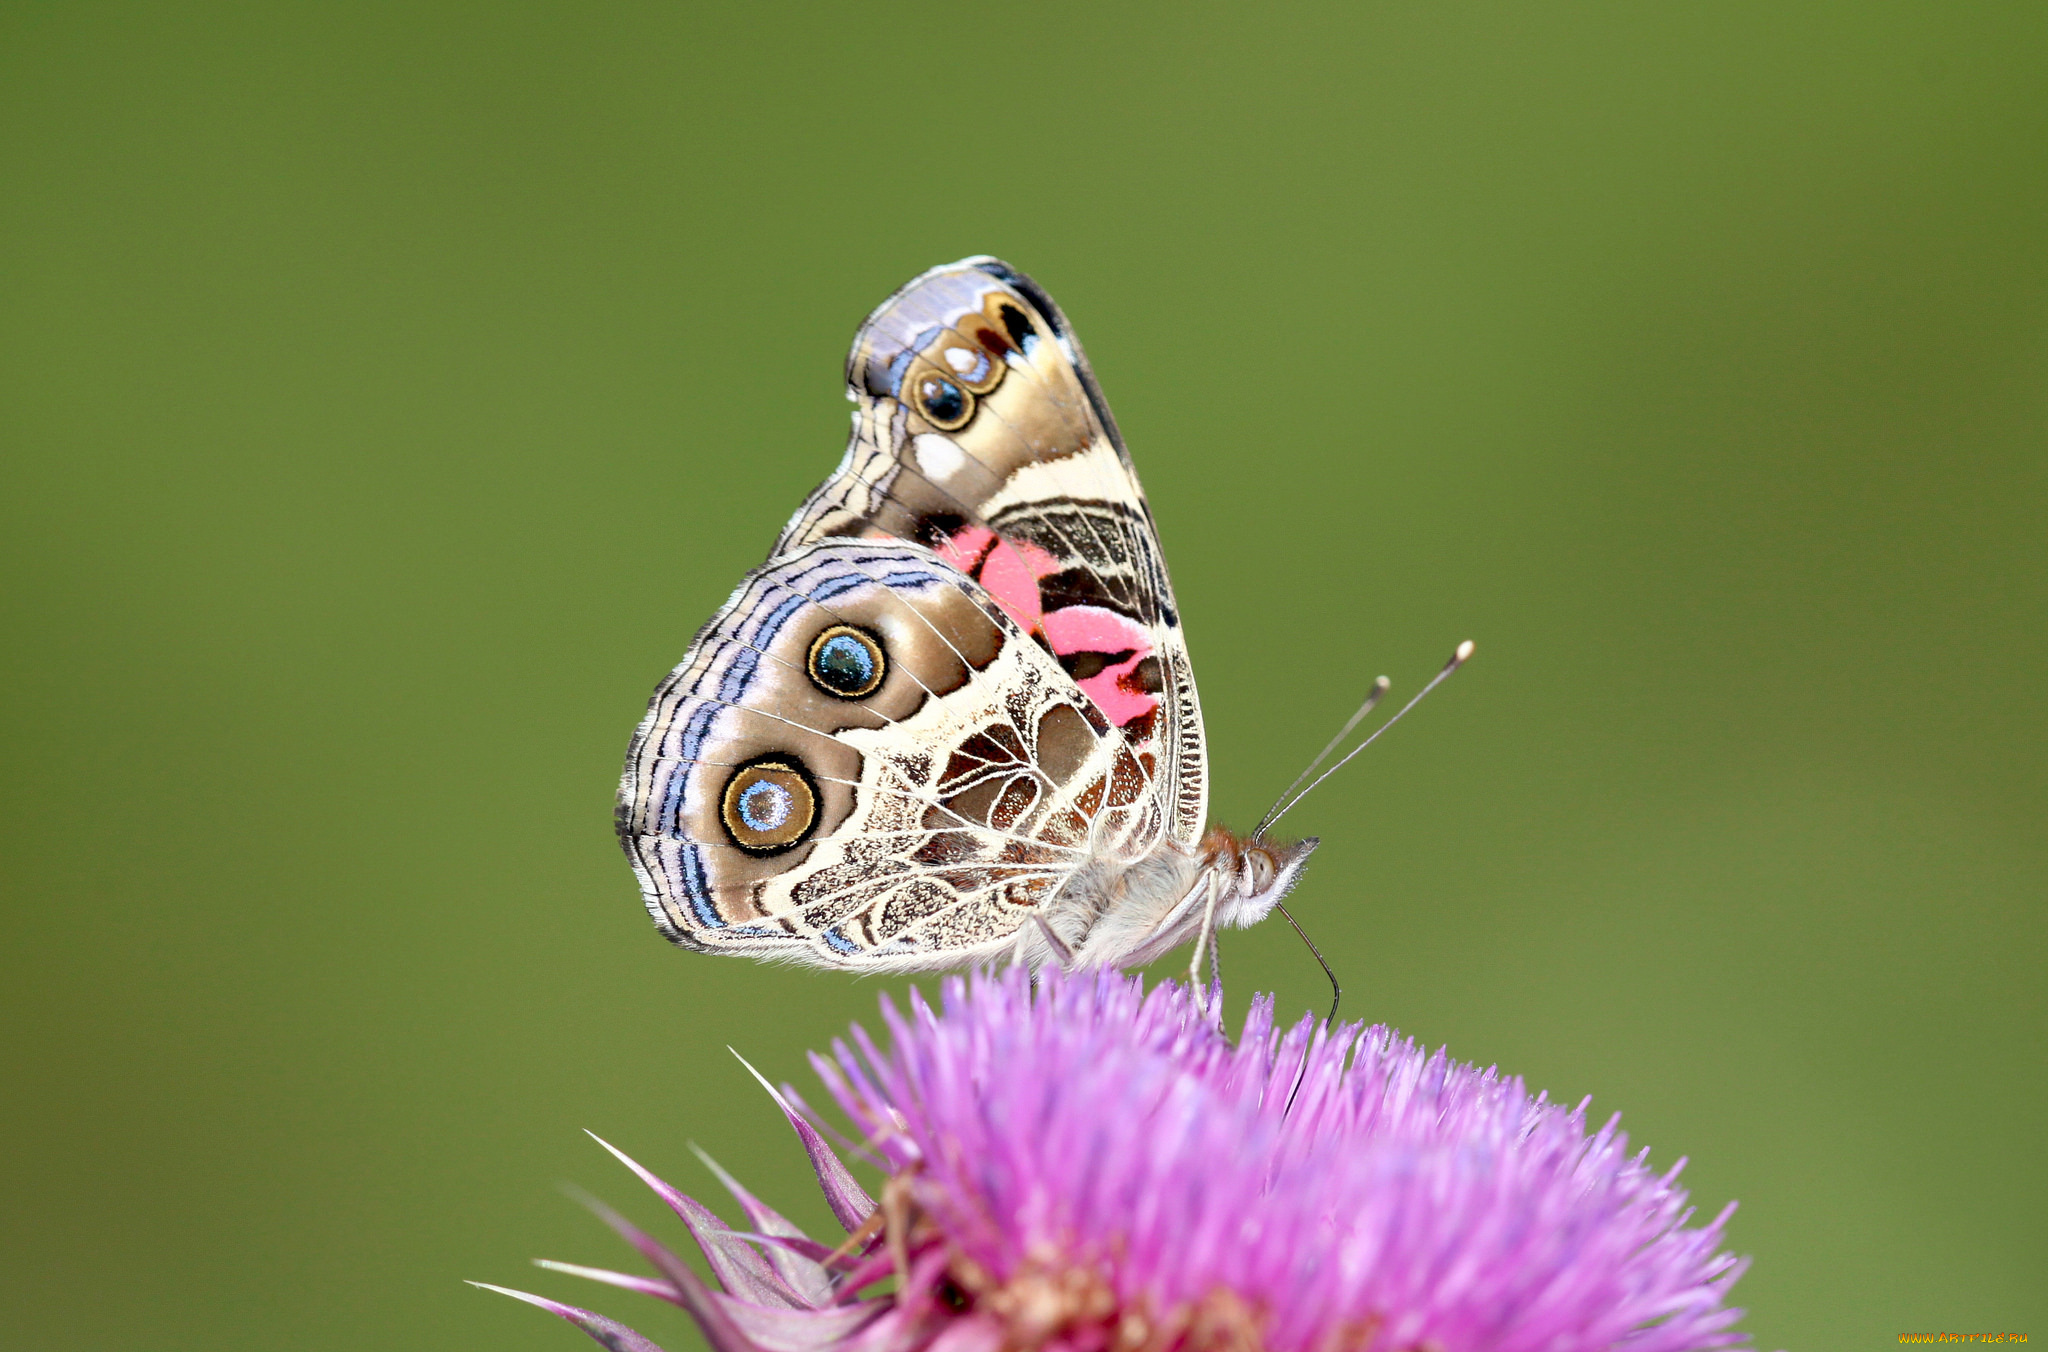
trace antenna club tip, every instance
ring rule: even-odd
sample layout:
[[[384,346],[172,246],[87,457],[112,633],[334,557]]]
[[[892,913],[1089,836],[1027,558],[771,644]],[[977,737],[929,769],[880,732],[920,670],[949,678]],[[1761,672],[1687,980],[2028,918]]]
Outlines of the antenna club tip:
[[[1374,685],[1375,690],[1383,692],[1390,688],[1391,684],[1391,678],[1383,674],[1376,678]]]
[[[1461,665],[1472,657],[1476,648],[1475,642],[1467,640],[1459,645],[1454,654],[1453,663]]]

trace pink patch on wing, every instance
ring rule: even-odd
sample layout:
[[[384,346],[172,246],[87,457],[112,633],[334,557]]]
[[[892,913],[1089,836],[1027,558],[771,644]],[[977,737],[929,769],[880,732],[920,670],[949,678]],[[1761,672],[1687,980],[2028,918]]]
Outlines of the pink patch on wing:
[[[971,576],[979,566],[990,544],[996,537],[992,531],[981,527],[964,527],[957,533],[941,538],[936,551],[949,563]]]
[[[1111,722],[1120,727],[1154,710],[1159,702],[1154,694],[1125,685],[1140,663],[1154,652],[1150,634],[1145,628],[1114,610],[1078,604],[1046,612],[1038,581],[1062,570],[1056,557],[1032,543],[999,536],[984,526],[968,526],[939,541],[936,552],[950,564],[977,580],[1027,633],[1042,635],[1057,655],[1130,652],[1130,656],[1076,682]]]
[[[1141,657],[1151,652],[1151,639],[1146,629],[1119,613],[1102,607],[1075,605],[1055,611],[1045,617],[1046,632],[1055,652],[1064,655],[1080,652],[1112,653],[1133,650]]]
[[[1100,607],[1077,605],[1044,614],[1043,627],[1055,653],[1063,656],[1083,652],[1110,654],[1129,651],[1130,656],[1076,682],[1112,723],[1121,726],[1156,709],[1158,701],[1150,692],[1132,689],[1124,682],[1153,651],[1151,636],[1143,626],[1116,612]]]
[[[985,527],[971,526],[941,541],[937,551],[947,562],[979,581],[1026,632],[1040,632],[1044,615],[1038,580],[1062,570],[1057,560],[1046,551],[1030,543],[999,537]]]

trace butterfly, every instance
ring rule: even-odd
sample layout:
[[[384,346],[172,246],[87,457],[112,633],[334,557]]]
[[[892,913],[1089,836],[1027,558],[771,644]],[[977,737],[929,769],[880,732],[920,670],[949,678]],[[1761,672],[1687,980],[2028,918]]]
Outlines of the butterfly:
[[[841,465],[797,510],[763,565],[748,574],[656,691],[629,747],[618,803],[617,829],[657,927],[681,947],[845,969],[933,970],[995,960],[1080,967],[1141,965],[1217,929],[1261,920],[1295,884],[1316,840],[1277,845],[1206,824],[1208,771],[1201,711],[1181,620],[1154,522],[1134,467],[1085,355],[1058,306],[1027,276],[993,257],[974,257],[926,271],[889,297],[858,330],[846,365],[853,431]]]

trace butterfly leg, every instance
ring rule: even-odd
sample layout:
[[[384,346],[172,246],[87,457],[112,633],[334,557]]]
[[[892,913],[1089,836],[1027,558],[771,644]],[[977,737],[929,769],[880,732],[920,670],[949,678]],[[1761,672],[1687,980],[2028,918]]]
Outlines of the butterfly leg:
[[[1213,870],[1208,873],[1208,893],[1202,923],[1197,935],[1189,970],[1189,984],[1204,1012],[1209,1014],[1208,1005],[1209,994],[1201,980],[1201,968],[1205,951],[1210,954],[1215,964],[1217,1007],[1213,1012],[1220,1029],[1222,1012],[1220,977],[1220,960],[1217,956],[1215,917],[1221,891],[1221,875]]]
[[[1075,955],[1071,949],[1054,930],[1044,916],[1034,911],[1032,917],[1038,928],[1042,938],[1050,949],[1063,971],[1071,971],[1074,965]]]

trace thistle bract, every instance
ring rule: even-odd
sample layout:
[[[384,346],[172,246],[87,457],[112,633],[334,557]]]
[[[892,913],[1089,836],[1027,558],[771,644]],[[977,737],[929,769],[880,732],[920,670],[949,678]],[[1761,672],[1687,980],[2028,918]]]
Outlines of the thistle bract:
[[[1727,1291],[1744,1264],[1719,1250],[1727,1212],[1696,1227],[1673,1168],[1655,1173],[1612,1121],[1590,1132],[1584,1114],[1527,1094],[1520,1081],[1454,1062],[1378,1026],[1273,1028],[1270,1000],[1255,1003],[1234,1045],[1207,1015],[1214,993],[1113,974],[1039,978],[1015,972],[946,982],[937,1010],[914,996],[907,1014],[885,1005],[886,1050],[860,1031],[813,1064],[862,1139],[856,1152],[884,1176],[879,1202],[846,1169],[792,1091],[776,1096],[808,1153],[846,1242],[816,1243],[728,1178],[747,1223],[739,1230],[634,1165],[691,1230],[723,1290],[713,1289],[657,1241],[603,1212],[657,1269],[652,1278],[545,1263],[683,1305],[718,1351],[998,1352],[1526,1352],[1683,1352],[1741,1344]],[[627,1328],[569,1305],[523,1296],[574,1321],[607,1347],[642,1352],[654,1346]]]

